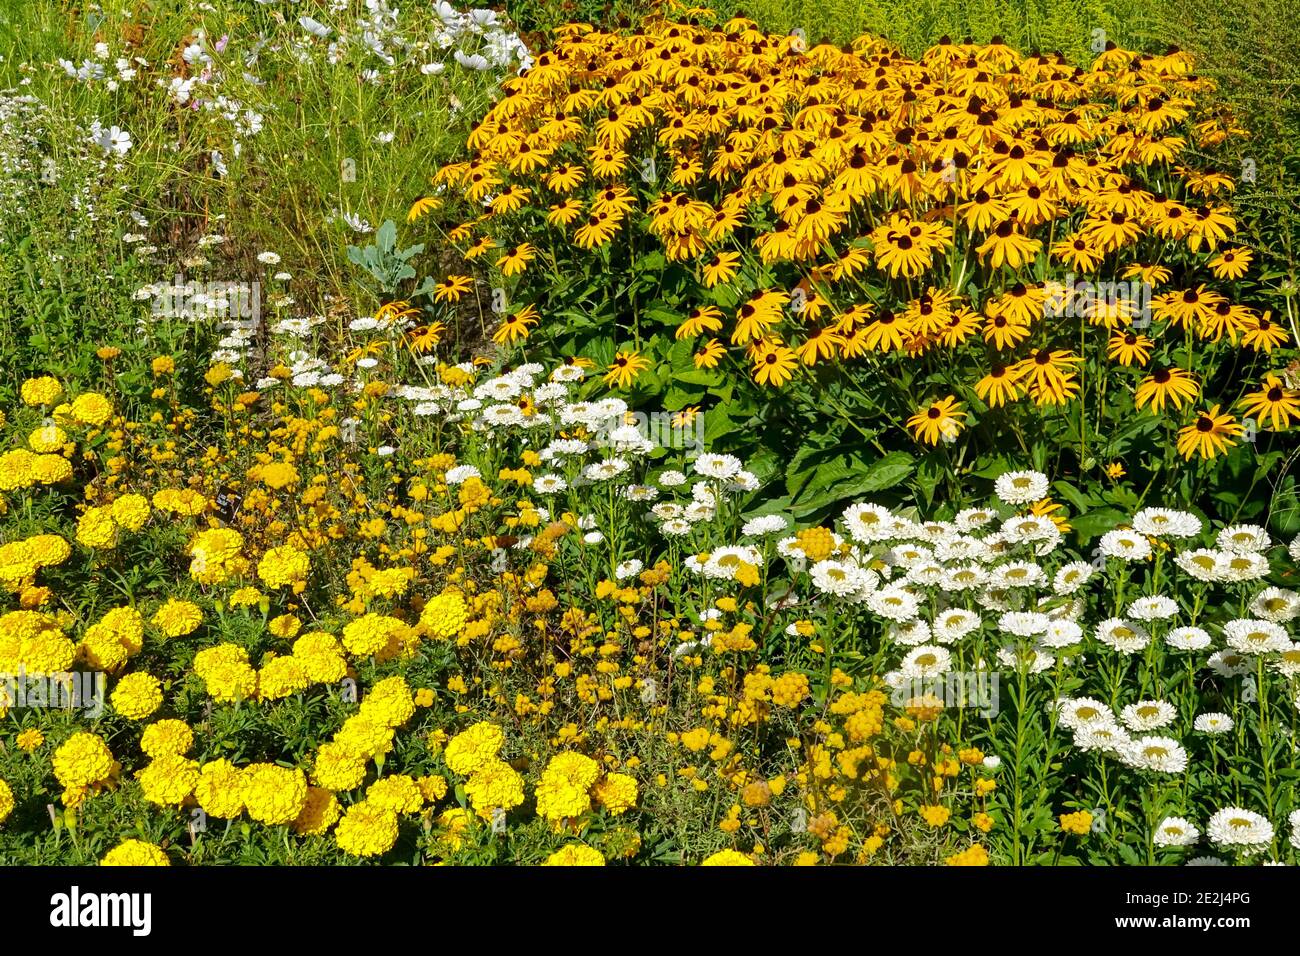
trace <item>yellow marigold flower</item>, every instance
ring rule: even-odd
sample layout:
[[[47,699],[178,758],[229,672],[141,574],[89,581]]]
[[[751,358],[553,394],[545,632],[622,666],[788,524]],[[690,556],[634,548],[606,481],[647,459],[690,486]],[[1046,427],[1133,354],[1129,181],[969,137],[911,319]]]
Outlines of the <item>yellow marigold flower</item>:
[[[157,356],[152,360],[151,365],[152,374],[157,377],[174,374],[176,366],[175,361],[171,356]]]
[[[459,635],[467,619],[467,610],[464,598],[458,591],[445,591],[430,600],[421,613],[420,622],[428,635],[436,639],[449,639]]]
[[[117,765],[110,750],[102,738],[92,733],[82,732],[73,735],[55,751],[52,762],[55,775],[60,784],[67,789],[86,787],[108,780],[115,771]]]
[[[340,803],[332,792],[321,787],[309,786],[307,795],[307,799],[299,815],[292,824],[294,831],[300,835],[311,836],[323,835],[337,822],[342,812]]]
[[[415,711],[415,703],[409,686],[401,675],[395,675],[379,682],[372,688],[363,701],[360,710],[361,715],[386,727],[393,728],[401,726],[413,716]]]
[[[638,797],[638,786],[636,780],[629,775],[618,773],[610,773],[595,785],[591,794],[601,806],[613,815],[619,815],[633,808],[636,804]]]
[[[367,657],[376,655],[383,651],[406,630],[407,626],[397,618],[373,613],[369,613],[348,623],[343,629],[342,642],[347,651],[355,657]]]
[[[168,637],[179,637],[187,635],[196,630],[203,621],[202,609],[192,602],[169,598],[150,620]]]
[[[161,706],[163,699],[161,681],[146,672],[138,672],[125,676],[120,680],[111,696],[112,705],[119,714],[131,720],[141,720],[149,716]]]
[[[108,852],[100,861],[100,866],[169,866],[170,862],[164,851],[156,845],[134,839],[126,839]]]
[[[20,394],[22,401],[28,406],[53,405],[63,394],[63,387],[58,380],[51,376],[43,376],[26,380],[21,385]]]
[[[141,495],[135,494],[127,494],[113,501],[111,508],[112,520],[127,531],[136,532],[140,530],[149,519],[150,513],[148,500]]]
[[[327,743],[318,748],[312,773],[312,779],[323,788],[336,792],[344,792],[357,788],[363,781],[366,774],[366,762],[363,758],[347,747],[338,743]]]
[[[77,541],[87,547],[95,549],[111,549],[117,545],[118,527],[113,521],[111,507],[88,507],[78,519],[76,537]]]
[[[577,752],[565,752],[552,757],[542,774],[536,788],[537,811],[540,816],[554,823],[581,816],[591,810],[590,790],[600,777],[600,767],[595,760]]]
[[[505,740],[504,734],[501,728],[489,722],[482,721],[455,735],[448,743],[444,752],[444,759],[448,767],[454,772],[462,776],[468,776],[497,758]]]
[[[28,436],[28,446],[32,451],[43,454],[60,452],[67,441],[67,434],[56,425],[51,424],[33,430]]]
[[[145,754],[155,758],[168,754],[185,754],[193,747],[193,731],[185,722],[175,719],[164,719],[155,722],[146,727],[141,737],[141,749]]]
[[[485,763],[470,775],[465,785],[465,791],[474,810],[484,817],[490,817],[495,810],[509,810],[524,802],[524,784],[522,776],[505,762],[498,759],[493,759]]]
[[[383,777],[372,783],[366,792],[365,799],[380,808],[391,810],[399,814],[411,814],[420,811],[425,803],[423,793],[414,779],[407,775],[398,774]]]
[[[258,565],[257,572],[259,579],[272,588],[291,587],[297,592],[303,591],[310,566],[309,556],[291,545],[286,545],[268,550],[263,556]]]
[[[729,849],[720,851],[709,856],[700,864],[703,866],[756,866],[754,860],[749,856],[734,850]]]
[[[15,803],[12,791],[7,782],[0,778],[0,824],[3,824],[13,811]]]
[[[361,857],[379,856],[391,849],[398,837],[398,816],[393,811],[376,806],[365,800],[349,807],[338,824],[335,834],[337,844],[344,852]]]
[[[79,396],[72,402],[70,411],[72,416],[78,423],[98,428],[104,425],[112,415],[112,406],[108,399],[101,394],[90,392]]]
[[[305,690],[312,684],[306,665],[294,656],[274,657],[265,663],[257,675],[258,696],[264,700],[280,700]]]
[[[282,767],[268,763],[256,763],[243,769],[244,786],[243,799],[249,814],[254,820],[271,825],[285,825],[293,823],[301,812],[307,800],[307,782],[302,770]]]
[[[156,758],[137,774],[145,799],[160,806],[180,806],[191,796],[200,776],[198,762],[176,754],[163,754]]]
[[[273,636],[284,639],[291,639],[296,636],[301,628],[302,621],[296,616],[291,614],[282,614],[268,622],[267,629]]]
[[[19,733],[15,739],[15,743],[18,748],[24,752],[30,754],[40,747],[44,742],[45,738],[43,733],[38,729],[30,728]]]
[[[606,860],[601,852],[585,844],[576,843],[568,845],[553,853],[548,857],[543,866],[606,866]]]
[[[244,795],[245,779],[241,771],[228,759],[218,759],[202,765],[199,779],[195,786],[194,795],[203,811],[210,816],[220,819],[234,819],[240,816],[244,809]]]

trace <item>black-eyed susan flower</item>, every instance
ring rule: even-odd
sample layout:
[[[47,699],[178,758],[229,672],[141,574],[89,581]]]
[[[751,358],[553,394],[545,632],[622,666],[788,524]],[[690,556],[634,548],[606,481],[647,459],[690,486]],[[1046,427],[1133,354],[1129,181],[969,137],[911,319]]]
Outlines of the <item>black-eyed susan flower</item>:
[[[1243,435],[1244,428],[1229,414],[1220,412],[1220,406],[1216,404],[1198,414],[1192,423],[1179,430],[1176,447],[1186,460],[1198,455],[1201,459],[1212,459],[1237,443],[1234,438]]]

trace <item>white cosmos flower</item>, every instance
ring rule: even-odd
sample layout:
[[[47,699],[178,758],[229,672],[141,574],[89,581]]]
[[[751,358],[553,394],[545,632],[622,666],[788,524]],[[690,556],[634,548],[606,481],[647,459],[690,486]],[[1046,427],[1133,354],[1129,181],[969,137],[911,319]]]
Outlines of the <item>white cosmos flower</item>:
[[[1027,562],[1014,561],[999,565],[992,569],[992,582],[994,587],[1003,588],[1021,588],[1040,587],[1046,583],[1046,575],[1041,566]]]
[[[950,669],[951,657],[949,650],[936,645],[923,644],[912,648],[904,658],[899,669],[905,678],[914,679],[934,677],[944,674]]]
[[[733,478],[741,471],[742,462],[733,455],[707,453],[698,457],[693,464],[693,470],[704,477],[722,480]]]
[[[1182,773],[1187,767],[1187,752],[1178,741],[1168,737],[1153,735],[1134,739],[1119,750],[1119,756],[1124,763],[1137,769],[1173,774]]]
[[[931,628],[924,620],[918,618],[907,622],[891,624],[887,631],[887,637],[891,640],[902,645],[912,647],[925,644],[934,639]]]
[[[1207,824],[1206,831],[1210,842],[1220,847],[1241,849],[1248,853],[1258,852],[1266,847],[1274,837],[1274,827],[1266,818],[1250,810],[1238,807],[1227,807],[1213,813]]]
[[[1261,552],[1270,546],[1270,537],[1264,528],[1250,524],[1228,526],[1220,530],[1216,536],[1216,544],[1222,550],[1240,554]]]
[[[643,568],[642,562],[636,559],[628,559],[618,564],[615,568],[615,577],[621,581],[639,574]]]
[[[554,473],[548,473],[536,477],[533,481],[533,487],[536,491],[547,494],[561,493],[569,486],[563,477]]]
[[[1134,531],[1120,530],[1116,529],[1105,533],[1100,540],[1099,549],[1104,556],[1131,562],[1146,560],[1151,554],[1152,548],[1146,537]]]
[[[582,471],[583,476],[592,481],[602,481],[614,478],[626,472],[630,467],[629,463],[621,458],[614,457],[588,465]]]
[[[1056,658],[1044,648],[1008,645],[997,651],[997,660],[1005,667],[1018,670],[1022,669],[1029,674],[1038,674],[1050,669],[1056,664]]]
[[[1256,580],[1266,576],[1270,569],[1267,557],[1263,553],[1247,552],[1220,552],[1216,559],[1215,574],[1217,580],[1233,583]]]
[[[1222,713],[1214,712],[1201,714],[1196,717],[1193,724],[1194,730],[1205,733],[1214,734],[1228,733],[1234,728],[1235,724],[1231,717]]]
[[[761,568],[763,563],[761,552],[750,546],[728,546],[714,550],[701,569],[705,576],[714,579],[732,580],[745,564]]]
[[[958,592],[977,589],[985,585],[988,579],[988,574],[983,568],[976,564],[968,564],[949,569],[944,573],[939,583],[942,590],[950,592]]]
[[[1209,634],[1200,627],[1192,626],[1183,626],[1171,630],[1164,637],[1165,643],[1172,648],[1177,650],[1192,651],[1201,650],[1211,645],[1212,640]]]
[[[749,520],[742,526],[742,534],[748,536],[755,537],[778,533],[786,529],[790,523],[784,516],[776,514],[769,514],[756,517]]]
[[[1249,610],[1258,617],[1276,623],[1283,623],[1296,618],[1300,613],[1300,594],[1292,590],[1276,587],[1266,587],[1251,602]]]
[[[1092,727],[1111,727],[1116,725],[1116,719],[1111,709],[1101,701],[1087,697],[1059,699],[1056,705],[1060,724],[1068,729],[1076,732]]]
[[[1200,838],[1200,832],[1196,826],[1184,818],[1180,817],[1167,817],[1158,824],[1152,836],[1153,841],[1157,846],[1168,847],[1178,847],[1194,845]]]
[[[1202,582],[1211,582],[1217,580],[1217,572],[1219,553],[1211,549],[1200,548],[1187,551],[1179,552],[1175,557],[1175,564],[1195,579]]]
[[[1079,643],[1083,637],[1083,629],[1076,621],[1065,619],[1054,619],[1048,625],[1046,630],[1038,641],[1043,647],[1055,649],[1070,647]]]
[[[1103,644],[1126,655],[1135,654],[1145,649],[1150,640],[1150,634],[1137,623],[1118,618],[1110,618],[1100,623],[1097,628],[1096,637]]]
[[[974,612],[964,609],[951,609],[939,613],[935,616],[932,626],[935,639],[944,644],[951,644],[978,628],[981,622],[980,616]]]
[[[867,605],[872,611],[882,617],[895,622],[904,622],[916,617],[919,606],[919,601],[915,594],[900,587],[891,585],[875,591],[867,598]]]
[[[845,510],[842,517],[849,537],[861,544],[870,544],[890,537],[893,533],[894,515],[882,506],[871,503],[859,503],[851,506]]]
[[[1087,562],[1081,561],[1075,561],[1067,564],[1058,569],[1054,575],[1052,581],[1053,590],[1059,595],[1070,595],[1075,593],[1086,584],[1093,574],[1093,566]]]
[[[460,465],[447,470],[445,478],[445,483],[449,485],[457,485],[461,484],[472,477],[481,478],[481,472],[475,466],[469,465]]]
[[[1113,725],[1098,724],[1085,727],[1076,732],[1074,742],[1077,747],[1086,752],[1097,751],[1114,754],[1122,752],[1130,743],[1129,733],[1117,724]]]
[[[1235,619],[1226,623],[1223,628],[1228,646],[1244,654],[1264,654],[1286,650],[1290,648],[1291,641],[1284,628],[1272,622],[1255,619]]]
[[[998,498],[1006,504],[1016,506],[1034,503],[1047,496],[1050,484],[1046,475],[1036,471],[1008,471],[995,480],[995,492]]]
[[[1234,677],[1249,673],[1254,669],[1250,657],[1232,649],[1217,651],[1210,656],[1206,663],[1209,668],[1221,677]]]
[[[1138,533],[1152,537],[1189,538],[1199,534],[1202,529],[1202,520],[1190,513],[1157,507],[1143,508],[1133,517],[1132,526]]]
[[[1173,618],[1178,613],[1178,604],[1168,597],[1163,595],[1155,595],[1137,599],[1129,605],[1126,615],[1133,619],[1148,622]]]
[[[1160,700],[1143,700],[1126,706],[1121,710],[1120,719],[1129,730],[1135,732],[1144,732],[1159,729],[1173,722],[1177,715],[1177,710],[1168,702]]]
[[[1035,636],[1044,633],[1051,621],[1045,613],[1022,611],[1010,611],[999,616],[998,627],[1005,632],[1014,636],[1026,638]]]
[[[968,533],[980,529],[997,518],[996,513],[988,509],[976,508],[970,508],[960,511],[955,517],[953,523],[958,530]]]
[[[826,559],[813,564],[810,573],[813,585],[821,592],[838,596],[848,596],[858,591],[862,587],[861,570],[856,564],[832,559]]]

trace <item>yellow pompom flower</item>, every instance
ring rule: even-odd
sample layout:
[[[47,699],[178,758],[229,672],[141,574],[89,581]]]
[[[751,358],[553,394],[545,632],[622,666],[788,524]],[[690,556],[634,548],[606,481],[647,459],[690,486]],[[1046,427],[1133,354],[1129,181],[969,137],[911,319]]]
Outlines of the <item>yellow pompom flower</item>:
[[[395,844],[398,834],[398,818],[396,812],[376,806],[366,800],[350,806],[339,822],[335,834],[337,844],[344,852],[361,857],[379,856],[388,851]]]
[[[219,759],[202,765],[199,779],[195,787],[195,796],[201,808],[210,816],[222,819],[234,819],[240,816],[244,808],[244,792],[245,780],[241,771],[227,759]]]
[[[177,755],[187,753],[192,747],[194,742],[193,731],[185,722],[175,719],[162,719],[147,726],[141,736],[141,750],[147,755],[155,759],[164,755],[171,754]]]
[[[606,866],[606,860],[601,852],[584,844],[578,843],[568,845],[550,855],[542,866]]]
[[[112,405],[106,397],[98,393],[89,392],[79,396],[72,402],[70,411],[72,416],[78,423],[98,428],[104,425],[112,415]]]
[[[537,813],[545,819],[554,823],[581,816],[591,809],[590,790],[600,777],[600,766],[594,759],[575,752],[565,752],[552,757],[544,771],[536,788]]]
[[[100,862],[100,866],[169,866],[170,862],[163,850],[155,845],[134,839],[126,839],[106,854]]]
[[[94,733],[82,732],[73,735],[56,750],[52,762],[55,775],[60,784],[67,789],[85,788],[106,781],[112,776],[117,766],[112,754],[104,740]]]
[[[141,495],[135,494],[127,494],[113,501],[111,508],[111,513],[113,521],[127,531],[136,532],[140,530],[149,519],[150,511],[148,500]]]
[[[319,836],[325,834],[338,820],[341,814],[341,804],[330,790],[320,787],[310,786],[304,807],[292,825],[295,832],[304,836]]]
[[[463,776],[468,776],[490,762],[496,759],[504,743],[504,733],[501,728],[489,722],[481,721],[454,736],[447,744],[444,755],[447,766],[454,772]]]
[[[249,814],[254,820],[271,825],[285,825],[293,823],[301,812],[307,800],[307,782],[302,770],[282,767],[268,763],[257,763],[244,768],[244,802]]]
[[[200,777],[200,770],[197,761],[175,754],[163,754],[144,767],[136,776],[147,801],[162,806],[180,806],[192,795]]]
[[[118,683],[111,697],[112,706],[121,715],[133,720],[142,720],[155,712],[162,703],[163,698],[161,683],[156,677],[144,672],[136,672],[123,677]]]
[[[201,609],[192,602],[170,598],[154,615],[151,622],[168,637],[179,637],[187,635],[196,630],[202,622],[203,617]]]
[[[701,866],[752,866],[756,865],[751,857],[736,850],[727,849],[713,854],[702,861]]]
[[[450,591],[437,595],[427,603],[421,614],[420,622],[428,635],[436,639],[450,639],[459,635],[465,624],[467,617],[467,611],[464,597],[458,592]]]
[[[51,376],[43,376],[26,380],[22,384],[20,392],[22,401],[29,406],[53,405],[63,394],[63,388],[57,379]]]

